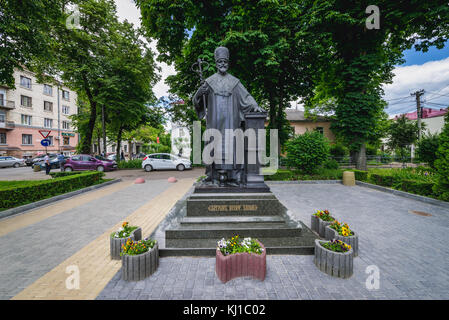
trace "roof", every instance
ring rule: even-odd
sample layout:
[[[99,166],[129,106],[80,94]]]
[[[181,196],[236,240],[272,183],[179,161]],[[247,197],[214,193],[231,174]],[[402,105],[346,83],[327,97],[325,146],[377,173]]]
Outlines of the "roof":
[[[295,109],[286,109],[285,111],[287,120],[292,122],[301,121],[313,121],[315,120],[311,117],[312,118],[306,118],[303,111]],[[323,116],[317,115],[316,118],[317,121],[330,121],[329,119]]]
[[[443,116],[447,113],[449,108],[443,109],[445,108],[442,108],[438,110],[424,107],[423,110],[422,119],[431,118],[436,117]],[[408,118],[410,120],[417,120],[417,111],[413,112],[412,112],[404,114],[406,118]],[[395,119],[396,119],[400,116],[396,116]]]

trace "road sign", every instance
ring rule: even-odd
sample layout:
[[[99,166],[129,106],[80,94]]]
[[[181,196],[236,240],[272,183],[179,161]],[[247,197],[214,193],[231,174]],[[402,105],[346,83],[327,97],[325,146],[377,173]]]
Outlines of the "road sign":
[[[51,132],[51,130],[39,130],[39,132],[42,136],[45,140],[49,135]]]
[[[50,146],[51,142],[49,139],[45,139],[41,140],[41,145],[45,147],[46,147]]]

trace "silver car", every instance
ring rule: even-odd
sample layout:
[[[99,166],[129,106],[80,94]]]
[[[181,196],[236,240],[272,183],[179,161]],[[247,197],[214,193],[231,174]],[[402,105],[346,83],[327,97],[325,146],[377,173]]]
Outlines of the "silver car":
[[[0,167],[12,167],[17,168],[21,166],[25,166],[25,161],[24,159],[20,159],[10,156],[1,156],[0,159]]]
[[[159,169],[166,170],[175,169],[179,171],[182,171],[186,169],[191,169],[191,162],[187,159],[182,158],[177,156],[165,153],[158,153],[156,154],[150,154],[145,157],[142,162],[142,167],[145,171],[149,172],[153,170],[161,170]]]

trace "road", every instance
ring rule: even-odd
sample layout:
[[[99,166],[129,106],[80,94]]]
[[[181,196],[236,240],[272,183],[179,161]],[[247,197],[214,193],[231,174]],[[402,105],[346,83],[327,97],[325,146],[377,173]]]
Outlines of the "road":
[[[195,168],[191,170],[186,170],[181,172],[173,170],[156,171],[146,172],[142,169],[128,169],[106,172],[105,178],[111,179],[112,178],[120,178],[123,180],[133,180],[139,177],[154,180],[166,179],[170,177],[174,177],[178,179],[183,178],[196,178],[205,174],[205,168]],[[18,168],[0,168],[0,181],[9,180],[41,180],[50,178],[45,174],[45,170],[35,173],[31,167],[22,167]],[[52,169],[52,172],[60,171],[60,169]]]

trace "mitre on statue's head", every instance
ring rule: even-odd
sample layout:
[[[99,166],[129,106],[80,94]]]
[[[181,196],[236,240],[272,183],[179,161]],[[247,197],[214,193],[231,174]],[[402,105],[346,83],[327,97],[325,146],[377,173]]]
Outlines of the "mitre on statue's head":
[[[220,59],[224,59],[229,60],[229,50],[225,47],[220,47],[216,48],[214,53],[215,61],[219,60]]]

